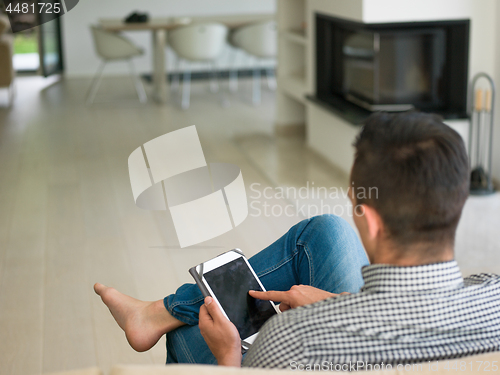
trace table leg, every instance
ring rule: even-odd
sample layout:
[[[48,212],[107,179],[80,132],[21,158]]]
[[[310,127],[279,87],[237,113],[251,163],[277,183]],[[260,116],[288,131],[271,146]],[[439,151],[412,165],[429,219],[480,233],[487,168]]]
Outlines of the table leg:
[[[160,29],[152,30],[153,50],[153,70],[152,74],[153,88],[153,96],[156,101],[160,103],[164,103],[167,101],[168,87],[166,71],[165,51],[166,47],[166,30]]]

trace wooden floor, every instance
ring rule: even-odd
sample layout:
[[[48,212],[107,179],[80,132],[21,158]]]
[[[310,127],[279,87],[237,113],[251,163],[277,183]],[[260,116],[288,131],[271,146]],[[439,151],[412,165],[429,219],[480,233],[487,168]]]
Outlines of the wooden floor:
[[[184,112],[176,105],[159,106],[153,103],[141,106],[135,97],[132,82],[126,78],[105,79],[95,105],[88,107],[82,104],[89,80],[81,79],[54,81],[32,78],[18,78],[18,97],[13,108],[0,107],[0,374],[25,375],[96,366],[106,371],[115,363],[165,363],[165,339],[147,353],[137,353],[129,347],[122,332],[92,289],[93,283],[99,281],[140,299],[155,300],[175,291],[176,287],[191,280],[187,270],[192,266],[230,248],[238,247],[250,256],[272,242],[299,220],[335,207],[337,212],[351,222],[347,202],[340,190],[347,188],[347,177],[307,150],[301,137],[273,138],[274,94],[263,91],[263,104],[257,108],[250,105],[250,84],[243,83],[239,93],[230,96],[231,106],[224,109],[219,102],[220,97],[209,93],[206,83],[194,84],[190,109]],[[228,162],[238,165],[242,170],[251,206],[249,217],[239,227],[217,238],[186,249],[180,249],[169,213],[142,211],[134,205],[128,177],[127,158],[132,151],[145,142],[173,130],[196,124],[206,158],[210,162]],[[457,258],[464,272],[499,272],[500,250],[500,198],[498,194],[492,197],[468,199],[457,237]],[[339,190],[337,196],[314,194],[320,187]],[[278,187],[289,187],[288,196],[280,195]]]

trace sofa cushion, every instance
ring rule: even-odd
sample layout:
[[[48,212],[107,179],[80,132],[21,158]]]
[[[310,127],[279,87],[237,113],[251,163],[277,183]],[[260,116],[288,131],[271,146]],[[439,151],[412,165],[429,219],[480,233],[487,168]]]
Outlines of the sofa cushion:
[[[4,33],[6,31],[10,29],[10,23],[8,17],[5,15],[0,14],[0,35]]]
[[[0,35],[0,88],[10,86],[14,78],[14,73],[12,57],[13,55],[13,40],[12,35],[7,35],[3,34],[5,35]]]
[[[406,369],[402,366],[396,369],[381,371],[370,371],[369,375],[390,375],[403,374],[409,372],[415,372],[421,375],[453,375],[495,373],[500,374],[500,352],[484,354],[435,362],[426,362],[416,365],[407,365]],[[229,374],[248,375],[271,374],[288,374],[313,371],[285,370],[280,370],[249,368],[236,369],[229,367],[202,365],[195,365],[177,364],[175,365],[118,365],[113,367],[111,371],[111,375],[189,375],[193,374],[200,375],[224,375]]]

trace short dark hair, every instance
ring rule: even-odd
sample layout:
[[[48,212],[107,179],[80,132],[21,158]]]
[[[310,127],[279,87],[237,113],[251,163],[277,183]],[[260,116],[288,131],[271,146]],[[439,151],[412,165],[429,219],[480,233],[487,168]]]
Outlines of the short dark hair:
[[[369,116],[354,144],[356,150],[355,159],[351,175],[351,181],[355,194],[362,189],[376,188],[377,196],[359,194],[355,198],[357,204],[365,204],[375,209],[382,218],[389,237],[399,245],[405,245],[427,242],[453,244],[456,230],[464,204],[469,194],[469,170],[467,153],[463,140],[457,132],[442,122],[440,116],[416,112],[409,112],[398,114],[380,112]]]

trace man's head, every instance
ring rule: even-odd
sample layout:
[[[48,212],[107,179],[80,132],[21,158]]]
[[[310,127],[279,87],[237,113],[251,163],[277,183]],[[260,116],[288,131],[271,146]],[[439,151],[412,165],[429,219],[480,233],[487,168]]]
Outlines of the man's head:
[[[364,215],[354,217],[366,249],[372,261],[376,261],[379,253],[390,245],[393,259],[412,259],[417,262],[431,262],[442,258],[441,250],[452,254],[456,228],[469,190],[469,171],[466,150],[460,135],[442,122],[438,116],[415,112],[400,114],[376,113],[369,117],[354,144],[356,151],[355,159],[351,174],[351,181],[353,205],[362,205],[358,210],[364,211]]]

